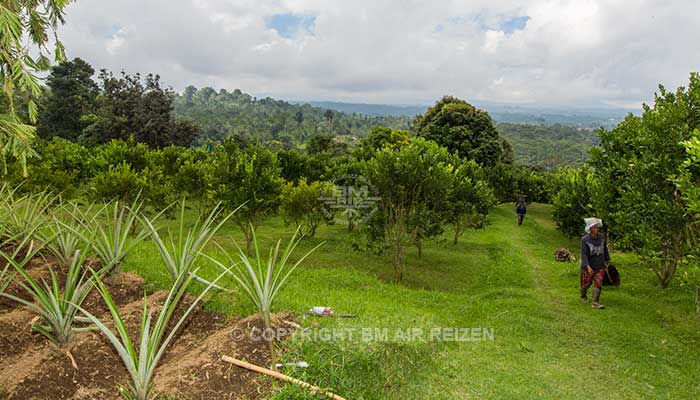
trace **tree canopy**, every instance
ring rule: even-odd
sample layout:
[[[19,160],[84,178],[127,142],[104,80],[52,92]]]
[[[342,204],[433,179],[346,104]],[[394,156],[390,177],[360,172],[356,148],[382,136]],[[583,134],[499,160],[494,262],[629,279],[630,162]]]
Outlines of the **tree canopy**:
[[[463,100],[449,96],[445,96],[440,100],[423,115],[416,118],[415,129],[419,135],[437,143],[463,158],[473,160],[482,165],[492,166],[501,160],[504,152],[502,142],[490,116],[486,111],[480,110]]]

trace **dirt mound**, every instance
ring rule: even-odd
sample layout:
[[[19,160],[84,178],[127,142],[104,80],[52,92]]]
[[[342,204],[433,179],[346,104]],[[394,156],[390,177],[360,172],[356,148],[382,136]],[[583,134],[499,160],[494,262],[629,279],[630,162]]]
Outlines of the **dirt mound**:
[[[156,370],[156,391],[162,395],[180,399],[256,399],[265,398],[271,388],[269,379],[220,361],[222,355],[230,355],[260,365],[269,366],[270,358],[266,342],[257,334],[263,327],[262,321],[256,317],[227,321],[221,314],[205,312],[199,307],[190,316]],[[128,385],[128,374],[120,358],[101,332],[79,333],[71,347],[71,353],[79,369],[74,368],[70,359],[65,353],[52,348],[43,340],[33,337],[30,330],[31,342],[9,357],[0,357],[0,371],[12,370],[11,374],[0,374],[0,385],[9,395],[9,399],[119,399],[118,385]],[[140,325],[143,300],[137,299],[121,306],[120,311],[133,340]],[[156,316],[168,294],[161,291],[147,297],[149,310]],[[274,326],[292,329],[296,326],[288,314],[278,314],[273,320]],[[26,321],[32,315],[22,308],[12,311],[12,321]],[[187,296],[173,316],[173,322],[181,315],[193,299]],[[7,343],[12,341],[5,330],[0,330],[0,339]],[[117,294],[121,288],[127,293],[128,283],[111,289]]]
[[[34,258],[28,263],[32,266],[27,268],[27,273],[34,279],[40,281],[43,279],[48,281],[50,278],[49,265],[45,263],[42,264],[40,259]],[[24,279],[16,273],[12,281],[8,286],[5,292],[7,294],[24,299],[29,299],[29,294],[17,283]],[[3,296],[0,296],[0,313],[4,311],[11,310],[19,306],[20,304],[13,300]],[[12,272],[15,270],[10,267]]]
[[[117,279],[111,280],[105,280],[105,285],[107,286],[115,304],[120,305],[126,304],[138,299],[143,298],[144,294],[144,290],[145,282],[141,276],[130,273],[121,273]],[[83,303],[83,307],[94,315],[101,315],[108,311],[103,299],[97,290],[92,290]]]
[[[13,388],[24,379],[28,378],[31,372],[38,369],[38,365],[46,360],[56,364],[56,359],[60,359],[58,364],[68,360],[68,366],[72,370],[70,361],[66,355],[57,351],[50,346],[46,338],[31,329],[31,325],[37,318],[36,313],[25,307],[20,307],[0,315],[0,371],[12,371],[11,374],[0,374],[0,387],[7,391]],[[121,305],[132,303],[142,304],[139,299],[143,296],[144,280],[140,277],[133,274],[123,273],[120,282],[106,284],[112,294],[116,304]],[[89,311],[98,316],[105,315],[107,309],[99,293],[93,291],[88,297],[83,305]],[[87,334],[78,334],[73,348],[84,346],[88,349],[95,349],[90,343],[84,344],[88,337],[99,340],[97,352],[112,348],[106,347],[107,343],[102,341],[101,335]],[[116,361],[121,364],[121,359]]]
[[[258,316],[253,316],[227,324],[224,328],[216,330],[205,338],[183,337],[171,350],[168,362],[159,368],[156,375],[156,391],[180,399],[200,399],[204,398],[221,399],[257,399],[270,390],[270,382],[268,378],[221,361],[222,355],[229,355],[262,366],[269,366],[271,359],[266,341],[260,339],[264,324]],[[291,331],[296,325],[289,314],[275,314],[272,325],[276,328],[285,328]],[[282,341],[285,337],[278,337]]]

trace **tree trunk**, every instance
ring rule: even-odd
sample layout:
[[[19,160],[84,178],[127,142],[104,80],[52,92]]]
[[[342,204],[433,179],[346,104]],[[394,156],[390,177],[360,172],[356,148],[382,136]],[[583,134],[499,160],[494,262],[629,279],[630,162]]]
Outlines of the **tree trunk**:
[[[417,243],[418,253],[418,258],[421,259],[422,259],[423,251],[423,241],[422,239],[418,239],[416,245]]]
[[[394,229],[395,229],[395,238],[393,259],[394,269],[396,276],[396,281],[399,282],[402,280],[403,270],[403,245],[402,241],[403,237],[403,222],[399,216],[396,221]]]
[[[676,272],[678,259],[673,258],[662,266],[662,271],[658,275],[660,280],[660,284],[663,289],[667,288]]]
[[[695,306],[696,316],[700,317],[700,285],[697,285],[696,283],[695,290]]]

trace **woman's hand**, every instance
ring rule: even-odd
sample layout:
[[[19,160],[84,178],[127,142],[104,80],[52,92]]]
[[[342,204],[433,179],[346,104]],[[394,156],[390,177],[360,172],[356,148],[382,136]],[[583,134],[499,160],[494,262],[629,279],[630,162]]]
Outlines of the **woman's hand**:
[[[589,274],[593,274],[593,271],[591,267],[589,266],[591,265],[587,266],[587,273]]]

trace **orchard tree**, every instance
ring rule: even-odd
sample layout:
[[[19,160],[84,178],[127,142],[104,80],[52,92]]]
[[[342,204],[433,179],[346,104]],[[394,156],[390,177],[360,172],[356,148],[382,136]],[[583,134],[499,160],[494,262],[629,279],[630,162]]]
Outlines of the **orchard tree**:
[[[445,96],[440,100],[423,115],[416,118],[415,127],[418,135],[435,142],[461,157],[475,161],[484,166],[493,166],[502,159],[504,150],[502,141],[488,113],[475,107],[463,100],[449,96]]]
[[[336,186],[330,182],[321,182],[319,181],[308,184],[305,178],[301,178],[296,185],[291,182],[287,183],[283,191],[281,209],[286,222],[294,225],[299,228],[299,233],[302,238],[313,237],[321,223],[325,222],[329,224],[333,223],[334,217],[332,211],[324,201],[324,198],[330,198],[333,194]]]
[[[79,58],[61,63],[54,67],[47,79],[47,85],[51,89],[42,102],[42,108],[37,123],[37,132],[40,137],[47,139],[56,136],[73,141],[77,141],[87,124],[82,116],[95,113],[96,98],[99,92],[96,82],[91,79],[95,72],[91,65]]]
[[[405,268],[405,248],[413,238],[412,228],[415,229],[417,220],[423,219],[424,228],[431,224],[440,225],[440,221],[433,218],[441,218],[447,208],[447,198],[454,168],[447,150],[433,142],[417,137],[409,144],[396,149],[385,147],[376,153],[375,157],[363,163],[362,173],[369,183],[374,195],[380,198],[377,203],[378,211],[375,221],[379,221],[383,225],[372,230],[382,235],[376,238],[383,241],[391,248],[392,262],[396,280],[401,281]]]
[[[594,206],[596,189],[598,185],[598,180],[595,175],[589,169],[582,169],[562,168],[553,175],[554,184],[556,188],[556,192],[553,197],[553,211],[552,216],[559,230],[566,236],[570,238],[579,237],[582,235],[584,227],[584,218],[596,215],[600,215],[597,208]],[[605,218],[606,228],[610,222]]]
[[[216,161],[214,197],[230,210],[240,207],[232,217],[244,234],[246,242],[246,250],[250,253],[253,236],[253,231],[260,223],[262,218],[277,211],[280,204],[284,181],[280,176],[281,171],[275,155],[265,148],[257,146],[240,147],[230,136],[216,154]]]
[[[22,171],[26,176],[26,159],[35,154],[30,145],[35,133],[35,128],[19,118],[14,101],[15,97],[21,93],[28,97],[27,106],[28,122],[35,124],[38,112],[36,101],[42,91],[37,74],[51,68],[47,46],[51,40],[54,44],[53,58],[58,62],[65,60],[65,50],[57,35],[58,26],[64,23],[64,9],[72,0],[5,0],[0,3],[0,82],[2,82],[2,96],[6,98],[7,106],[0,109],[0,154],[4,161],[7,156],[16,157],[22,166]]]
[[[615,230],[629,247],[636,249],[643,261],[654,270],[662,287],[668,286],[680,265],[687,263],[687,258],[695,250],[697,243],[698,215],[692,208],[692,199],[697,191],[693,185],[693,156],[692,149],[700,124],[700,74],[692,73],[688,88],[680,87],[674,93],[660,86],[653,105],[644,105],[642,116],[630,115],[614,129],[600,131],[601,146],[591,150],[591,162],[605,187],[605,191],[617,194],[616,199],[607,206],[607,212],[614,216],[616,223]]]
[[[375,126],[370,129],[370,134],[361,140],[357,148],[354,153],[357,159],[367,160],[373,157],[375,152],[387,146],[395,149],[410,143],[410,133],[405,130],[397,130],[381,126]]]
[[[476,229],[484,227],[489,208],[497,202],[483,170],[474,160],[468,160],[461,163],[454,173],[454,179],[449,191],[448,202],[449,206],[447,214],[447,221],[453,225],[454,231],[453,243],[457,244],[466,229]]]

